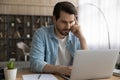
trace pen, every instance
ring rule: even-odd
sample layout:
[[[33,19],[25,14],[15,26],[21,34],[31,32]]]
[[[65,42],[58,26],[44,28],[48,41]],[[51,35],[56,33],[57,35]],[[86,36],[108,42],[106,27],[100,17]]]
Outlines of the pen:
[[[41,74],[39,74],[38,79],[39,80],[41,76]]]

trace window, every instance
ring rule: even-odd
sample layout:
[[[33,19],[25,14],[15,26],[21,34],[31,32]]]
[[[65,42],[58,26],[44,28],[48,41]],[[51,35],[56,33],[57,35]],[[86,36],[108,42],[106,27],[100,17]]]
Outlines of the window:
[[[79,15],[78,19],[84,34],[89,48],[92,49],[120,49],[120,0],[79,0],[78,15]]]

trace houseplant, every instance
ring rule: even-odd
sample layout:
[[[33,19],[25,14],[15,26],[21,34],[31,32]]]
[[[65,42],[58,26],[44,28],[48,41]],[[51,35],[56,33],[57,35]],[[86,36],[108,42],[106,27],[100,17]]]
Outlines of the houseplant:
[[[120,70],[120,63],[117,63],[116,65],[116,69]]]
[[[7,64],[7,68],[6,66],[4,69],[5,80],[16,80],[17,68],[15,66],[15,61],[14,60],[10,60]]]

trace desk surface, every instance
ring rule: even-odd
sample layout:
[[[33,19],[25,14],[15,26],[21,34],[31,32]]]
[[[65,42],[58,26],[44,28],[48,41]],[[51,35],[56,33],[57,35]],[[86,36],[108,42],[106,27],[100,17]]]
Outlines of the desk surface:
[[[32,71],[31,73],[29,69],[21,69],[23,70],[18,70],[17,75],[17,79],[15,80],[22,80],[22,75],[27,74],[31,74],[32,73],[33,75]],[[111,78],[107,79],[97,79],[100,80],[120,80],[120,77],[112,76]],[[58,75],[54,75],[59,79],[57,80],[66,80],[64,79]]]

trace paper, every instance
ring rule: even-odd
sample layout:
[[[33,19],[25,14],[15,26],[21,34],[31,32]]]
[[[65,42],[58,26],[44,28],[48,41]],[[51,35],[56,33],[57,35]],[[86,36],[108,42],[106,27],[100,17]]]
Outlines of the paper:
[[[22,75],[23,80],[59,80],[53,75],[51,74],[41,74],[41,75],[40,79],[38,79],[39,75],[40,74],[29,74],[27,75]]]
[[[119,76],[120,78],[120,70],[116,69],[114,69],[113,74],[115,76]]]
[[[114,69],[114,71],[112,72],[119,74],[120,74],[120,70],[118,69]]]

